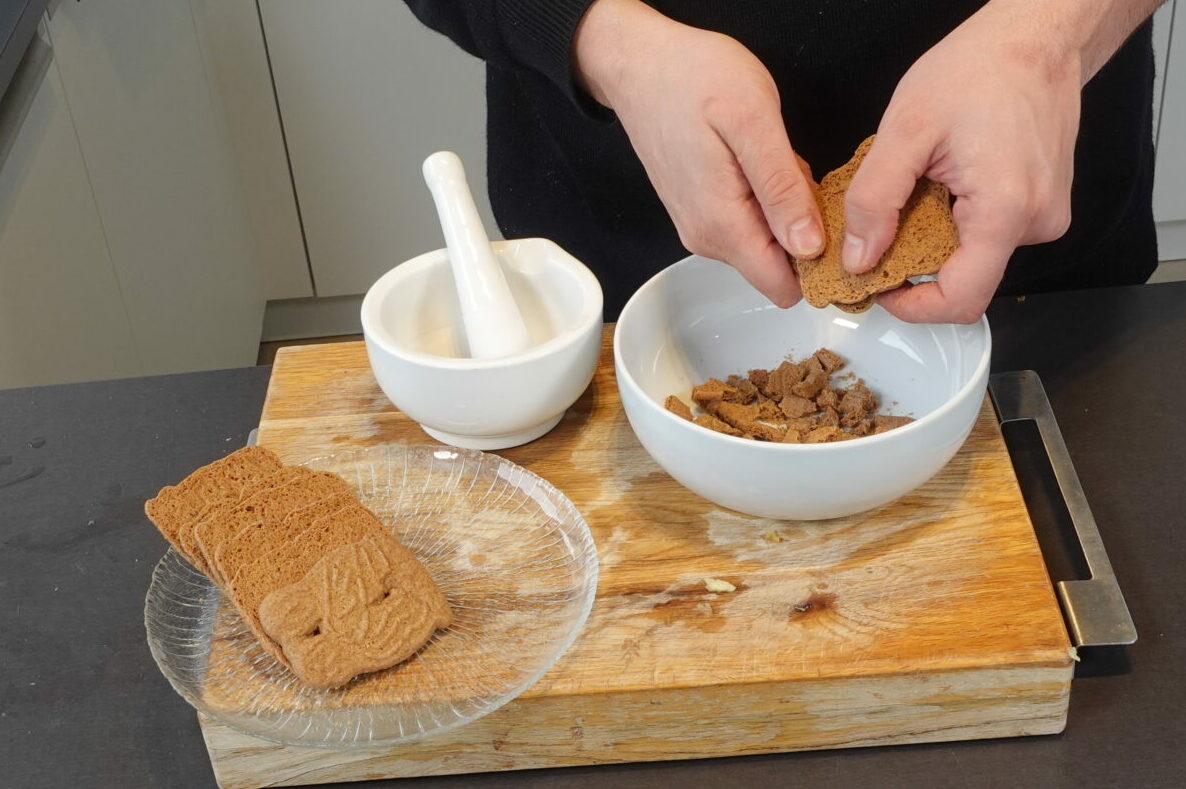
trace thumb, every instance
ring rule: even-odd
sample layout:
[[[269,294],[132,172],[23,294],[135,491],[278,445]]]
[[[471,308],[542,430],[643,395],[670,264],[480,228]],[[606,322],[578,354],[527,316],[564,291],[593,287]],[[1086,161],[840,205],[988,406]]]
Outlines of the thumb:
[[[933,147],[917,138],[913,139],[880,131],[848,188],[845,199],[845,235],[842,253],[843,267],[851,273],[862,273],[876,265],[896,235],[901,211],[914,189],[918,180],[928,169]]]
[[[727,140],[749,184],[775,239],[791,254],[800,258],[814,258],[824,250],[825,238],[813,182],[805,163],[793,150],[780,115],[775,108],[761,122],[749,124],[737,141]]]

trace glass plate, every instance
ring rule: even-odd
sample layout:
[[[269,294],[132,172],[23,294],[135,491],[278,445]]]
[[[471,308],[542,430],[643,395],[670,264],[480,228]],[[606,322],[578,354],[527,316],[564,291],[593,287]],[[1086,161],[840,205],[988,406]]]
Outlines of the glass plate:
[[[588,616],[597,586],[598,558],[587,524],[568,499],[544,479],[495,455],[449,448],[389,444],[317,458],[306,463],[310,468],[338,473],[355,487],[363,503],[423,562],[445,594],[454,612],[454,624],[439,633],[412,659],[389,669],[362,676],[332,692],[309,688],[263,650],[215,585],[170,549],[156,567],[146,599],[145,620],[149,645],[158,666],[177,692],[196,709],[240,731],[277,742],[316,747],[363,747],[403,743],[460,726],[499,708],[537,681],[572,644]]]

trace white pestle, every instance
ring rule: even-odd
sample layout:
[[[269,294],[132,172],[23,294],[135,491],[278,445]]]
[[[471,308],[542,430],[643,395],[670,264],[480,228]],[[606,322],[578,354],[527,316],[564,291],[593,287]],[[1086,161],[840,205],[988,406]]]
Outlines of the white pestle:
[[[423,174],[434,201],[445,238],[471,356],[475,359],[499,358],[523,352],[531,346],[530,336],[484,228],[468,185],[460,158],[451,151],[440,151],[429,156],[423,163]]]

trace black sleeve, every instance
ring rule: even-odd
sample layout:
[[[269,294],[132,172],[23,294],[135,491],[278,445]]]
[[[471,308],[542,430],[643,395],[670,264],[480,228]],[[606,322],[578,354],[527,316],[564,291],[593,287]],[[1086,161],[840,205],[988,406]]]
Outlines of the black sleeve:
[[[410,9],[425,25],[447,36],[468,52],[499,67],[531,70],[547,78],[582,108],[588,110],[593,102],[575,86],[571,58],[571,44],[577,25],[593,0],[404,0]]]

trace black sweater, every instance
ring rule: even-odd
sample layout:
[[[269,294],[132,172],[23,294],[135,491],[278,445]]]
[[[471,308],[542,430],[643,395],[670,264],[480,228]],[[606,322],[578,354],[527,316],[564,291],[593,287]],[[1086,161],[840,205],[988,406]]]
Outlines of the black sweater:
[[[571,37],[590,0],[405,0],[420,19],[487,63],[488,184],[496,218],[506,238],[544,236],[556,241],[596,272],[606,293],[606,320],[613,320],[633,291],[655,272],[687,254],[619,123],[574,86],[570,57]],[[763,61],[777,82],[790,139],[818,177],[845,162],[860,141],[873,133],[900,77],[918,57],[982,5],[982,0],[651,0],[651,4],[673,19],[733,36]],[[1145,281],[1156,265],[1156,244],[1152,214],[1152,96],[1153,64],[1150,24],[1144,24],[1085,88],[1075,164],[1071,229],[1057,242],[1018,249],[1011,260],[1000,293],[1020,293]]]

